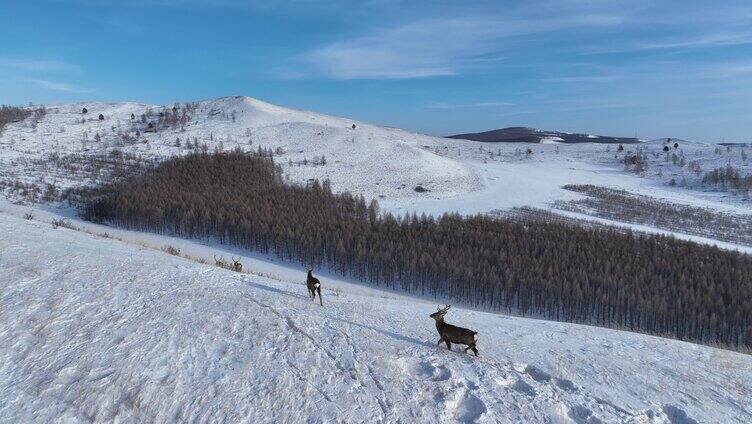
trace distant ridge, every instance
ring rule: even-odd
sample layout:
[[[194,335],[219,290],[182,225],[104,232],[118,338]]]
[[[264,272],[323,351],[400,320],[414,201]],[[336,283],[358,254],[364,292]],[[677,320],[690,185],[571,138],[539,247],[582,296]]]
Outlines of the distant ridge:
[[[448,138],[463,139],[484,142],[516,142],[539,143],[614,143],[631,144],[640,142],[638,138],[622,137],[617,137],[553,131],[546,131],[525,127],[509,127],[484,132],[460,134],[448,136]]]

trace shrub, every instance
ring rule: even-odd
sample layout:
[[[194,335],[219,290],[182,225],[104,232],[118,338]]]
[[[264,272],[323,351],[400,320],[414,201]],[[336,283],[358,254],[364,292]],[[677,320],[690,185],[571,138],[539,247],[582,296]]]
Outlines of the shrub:
[[[60,219],[52,219],[51,224],[53,229],[58,229],[56,228],[60,227],[66,228],[74,230],[78,230],[78,228],[73,225],[68,219],[62,218]]]
[[[22,121],[32,114],[31,110],[25,108],[5,105],[0,105],[0,134],[1,134],[5,126],[9,123]]]
[[[175,247],[171,245],[167,245],[162,247],[162,250],[167,253],[171,255],[178,256],[180,255],[180,249]]]

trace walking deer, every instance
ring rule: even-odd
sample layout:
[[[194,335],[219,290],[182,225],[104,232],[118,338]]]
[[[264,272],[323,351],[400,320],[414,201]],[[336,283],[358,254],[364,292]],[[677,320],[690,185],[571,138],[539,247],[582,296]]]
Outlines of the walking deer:
[[[315,301],[316,294],[318,294],[321,306],[323,306],[323,303],[321,295],[321,283],[317,278],[312,276],[312,268],[308,268],[307,281],[307,287],[312,300]]]
[[[439,307],[437,312],[428,315],[435,320],[437,330],[440,335],[440,338],[437,344],[446,343],[447,348],[451,351],[451,343],[466,345],[465,351],[472,350],[478,357],[478,351],[476,345],[478,338],[478,333],[474,331],[465,328],[459,327],[449,324],[444,321],[444,316],[448,311],[451,305],[446,305],[443,309]]]

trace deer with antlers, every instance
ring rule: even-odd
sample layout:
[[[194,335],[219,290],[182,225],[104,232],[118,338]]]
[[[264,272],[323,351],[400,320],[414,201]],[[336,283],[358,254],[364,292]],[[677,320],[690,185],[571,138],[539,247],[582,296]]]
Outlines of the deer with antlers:
[[[451,351],[451,343],[466,345],[465,351],[472,350],[478,357],[478,351],[476,345],[478,338],[478,333],[474,331],[465,328],[459,327],[449,324],[444,321],[444,316],[448,311],[451,305],[446,305],[444,308],[438,307],[438,311],[428,315],[435,320],[437,330],[440,335],[440,338],[437,344],[446,343],[447,348]]]
[[[308,268],[307,280],[306,282],[309,293],[311,297],[312,301],[315,301],[316,294],[318,294],[321,306],[323,306],[323,303],[321,295],[321,284],[318,278],[312,276],[312,268]]]
[[[228,265],[224,258],[221,255],[218,259],[216,255],[214,255],[215,265],[219,267],[226,268],[228,267]]]
[[[215,265],[219,267],[235,271],[236,272],[242,272],[242,264],[239,259],[232,258],[233,262],[231,266],[221,255],[218,259],[214,254]]]
[[[242,264],[240,263],[240,259],[236,260],[233,256],[232,258],[233,262],[232,269],[233,270],[236,272],[242,272]]]

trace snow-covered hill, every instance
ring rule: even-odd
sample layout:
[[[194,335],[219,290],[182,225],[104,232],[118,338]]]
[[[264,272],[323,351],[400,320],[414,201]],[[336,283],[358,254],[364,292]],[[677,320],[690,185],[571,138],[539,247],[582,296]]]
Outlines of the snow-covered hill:
[[[751,216],[749,196],[720,192],[701,183],[704,172],[731,164],[744,176],[752,172],[747,153],[743,147],[722,147],[681,141],[678,148],[665,153],[661,142],[626,145],[624,152],[613,146],[594,143],[554,144],[487,143],[434,137],[311,112],[289,109],[246,97],[234,96],[180,105],[180,109],[190,109],[189,119],[177,125],[168,125],[153,133],[146,126],[159,119],[159,112],[171,113],[172,107],[130,103],[79,103],[48,106],[45,117],[8,124],[0,136],[0,192],[14,201],[36,190],[39,198],[47,191],[101,183],[108,173],[99,169],[102,158],[126,156],[155,161],[196,150],[196,143],[208,150],[241,148],[247,151],[262,147],[275,151],[275,159],[292,182],[305,183],[313,179],[330,179],[334,191],[347,191],[379,200],[382,209],[401,214],[408,212],[439,214],[446,212],[480,213],[517,207],[533,207],[562,212],[553,205],[583,197],[562,188],[568,184],[591,184],[614,188],[681,205],[697,206],[727,214]],[[680,225],[672,228],[657,227],[650,222],[628,223],[612,220],[608,224],[628,226],[639,231],[675,234],[683,238],[697,239],[680,231]],[[625,157],[640,154],[647,169],[639,174],[624,165]],[[725,240],[721,237],[699,241],[713,243]],[[579,214],[576,219],[592,220],[594,216]],[[746,249],[750,246],[720,246]]]
[[[146,131],[147,123],[156,121],[159,112],[171,108],[135,103],[79,103],[49,106],[46,115],[37,123],[30,120],[9,125],[0,138],[3,153],[0,157],[0,177],[27,174],[22,181],[51,183],[64,188],[80,184],[68,170],[56,172],[48,166],[36,173],[31,171],[33,161],[55,154],[61,156],[72,154],[88,155],[109,154],[112,150],[157,159],[189,152],[188,144],[195,141],[208,146],[208,150],[241,148],[247,151],[261,147],[277,151],[276,158],[293,181],[304,183],[310,179],[330,179],[335,190],[362,194],[368,198],[397,198],[428,197],[441,199],[480,189],[482,183],[477,171],[467,164],[426,150],[422,145],[434,145],[442,139],[315,113],[284,108],[247,97],[236,96],[198,102],[186,123],[154,132]],[[413,188],[422,185],[429,192],[417,193]],[[138,139],[124,140],[124,136],[133,137],[139,131]],[[141,115],[153,112],[142,123]]]
[[[281,281],[248,274],[239,274],[114,239],[101,237],[0,212],[0,421],[5,422],[358,422],[552,422],[575,423],[622,422],[642,423],[745,422],[752,421],[752,356],[649,336],[585,326],[510,317],[453,308],[446,320],[480,331],[480,358],[436,346],[437,333],[429,316],[436,304],[324,280],[324,307],[307,299],[302,281]]]

